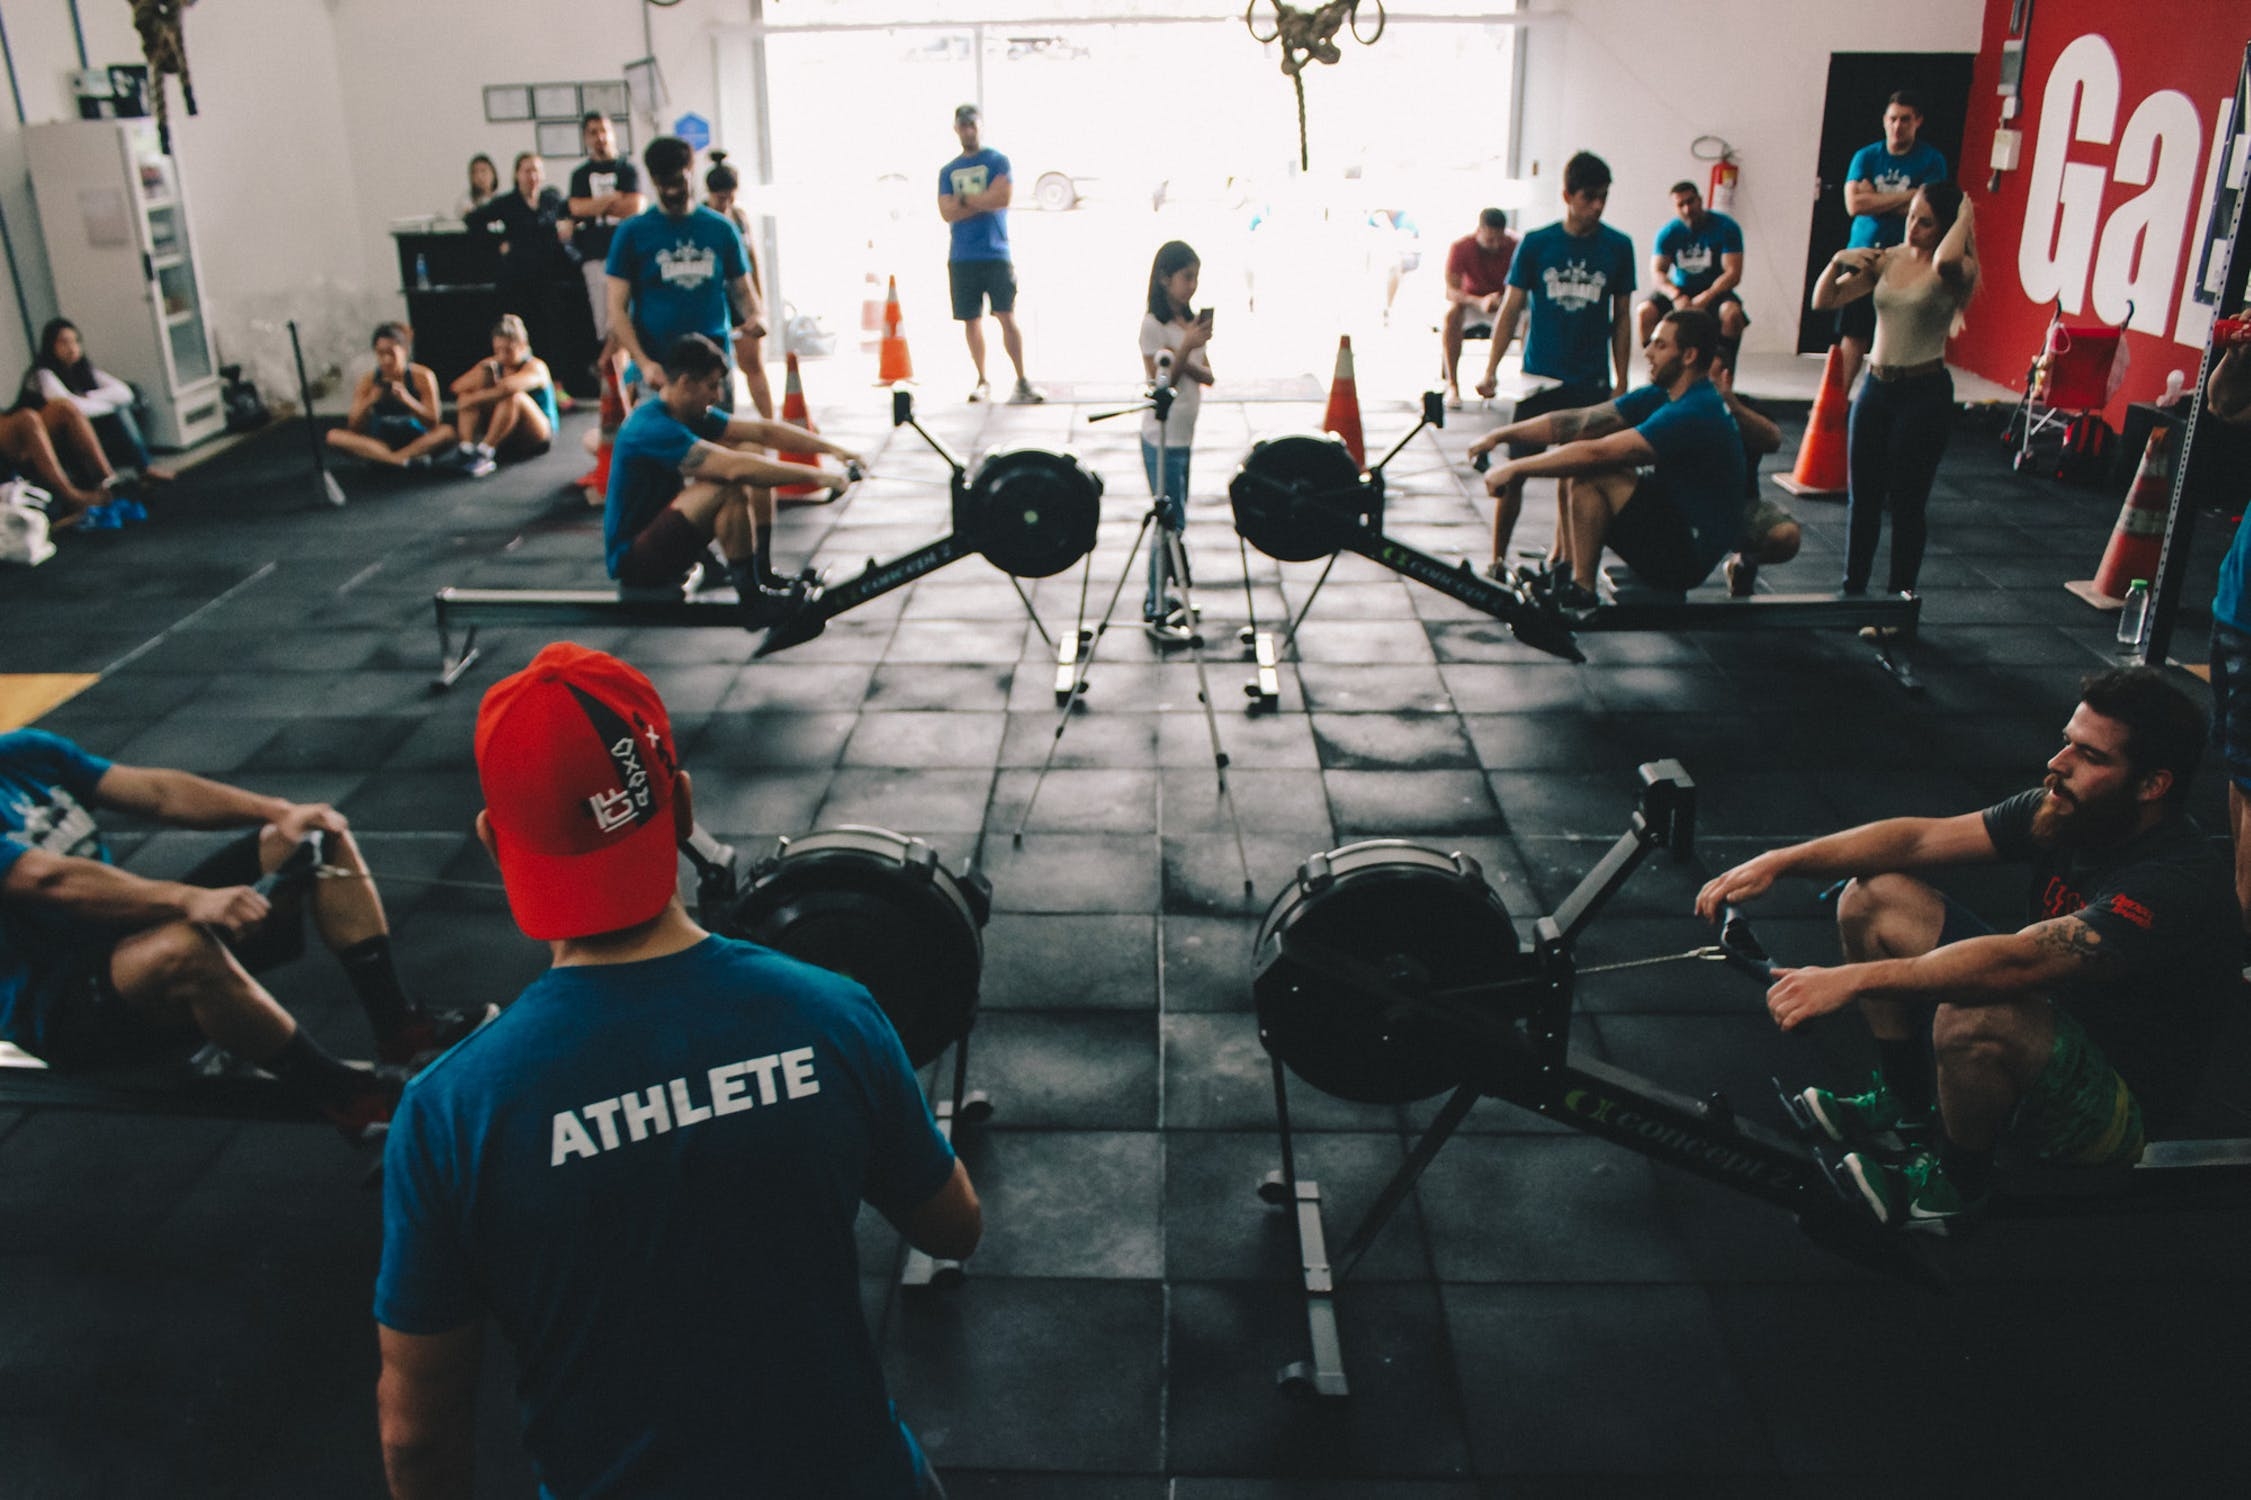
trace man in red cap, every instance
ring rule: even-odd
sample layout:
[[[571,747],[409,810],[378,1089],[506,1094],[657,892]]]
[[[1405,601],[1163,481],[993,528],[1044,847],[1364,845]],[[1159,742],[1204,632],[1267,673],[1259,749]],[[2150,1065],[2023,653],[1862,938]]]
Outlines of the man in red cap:
[[[393,1496],[469,1494],[482,1319],[491,1315],[518,1354],[524,1439],[545,1494],[930,1496],[943,1492],[889,1400],[860,1307],[853,1222],[864,1199],[934,1257],[965,1258],[982,1233],[977,1194],[933,1120],[893,1027],[862,986],[769,950],[703,932],[678,900],[677,848],[693,827],[691,791],[662,701],[642,673],[603,653],[559,642],[485,696],[474,747],[486,802],[476,830],[499,867],[516,924],[552,947],[555,965],[496,1020],[409,1085],[385,1155],[385,1246],[375,1300],[383,1360],[378,1407]]]

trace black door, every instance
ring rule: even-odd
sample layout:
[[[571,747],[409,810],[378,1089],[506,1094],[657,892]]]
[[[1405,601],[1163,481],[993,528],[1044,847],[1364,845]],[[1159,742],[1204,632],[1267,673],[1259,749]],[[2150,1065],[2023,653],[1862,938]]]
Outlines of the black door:
[[[1928,105],[1919,139],[1939,149],[1960,181],[1963,125],[1975,55],[1968,53],[1836,53],[1830,61],[1818,163],[1819,191],[1814,207],[1802,296],[1798,351],[1824,352],[1833,341],[1834,313],[1812,313],[1809,303],[1814,278],[1849,237],[1850,217],[1843,204],[1844,176],[1857,149],[1883,139],[1882,117],[1891,93],[1904,87],[1921,93]]]

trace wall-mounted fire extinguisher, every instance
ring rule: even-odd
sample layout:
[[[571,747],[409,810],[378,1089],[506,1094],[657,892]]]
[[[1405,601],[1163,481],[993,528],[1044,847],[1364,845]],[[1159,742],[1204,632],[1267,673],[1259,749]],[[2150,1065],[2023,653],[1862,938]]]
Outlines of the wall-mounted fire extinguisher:
[[[1738,165],[1727,142],[1716,136],[1701,136],[1692,144],[1691,151],[1695,159],[1711,161],[1706,203],[1711,210],[1732,213],[1740,174]]]

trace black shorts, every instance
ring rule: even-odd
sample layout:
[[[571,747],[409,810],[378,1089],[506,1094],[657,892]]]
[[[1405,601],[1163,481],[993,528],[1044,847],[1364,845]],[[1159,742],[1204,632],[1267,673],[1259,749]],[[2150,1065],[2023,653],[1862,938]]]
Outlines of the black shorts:
[[[1648,295],[1647,299],[1659,312],[1661,316],[1672,311],[1675,305],[1674,301],[1668,289],[1653,289]],[[1722,303],[1733,303],[1742,311],[1741,298],[1731,289],[1721,294],[1718,301]],[[1750,321],[1747,311],[1743,311],[1743,322],[1746,327]]]
[[[1596,384],[1561,384],[1522,398],[1515,404],[1511,416],[1512,423],[1555,412],[1603,405],[1614,399],[1612,386]],[[1511,442],[1507,445],[1510,459],[1528,458],[1546,450],[1546,444]]]
[[[1837,310],[1836,337],[1840,339],[1851,338],[1860,342],[1865,348],[1873,343],[1876,322],[1873,296],[1865,296],[1846,303]]]
[[[1017,290],[1012,262],[1005,260],[949,261],[948,268],[953,319],[960,321],[973,321],[983,316],[987,299],[994,314],[1013,313]]]
[[[637,533],[618,570],[617,581],[622,589],[677,589],[684,583],[691,568],[704,556],[710,539],[676,507],[669,505]]]
[[[55,1067],[68,1068],[139,1061],[181,1052],[194,1039],[164,1032],[148,1024],[117,990],[111,973],[115,943],[101,942],[72,948],[49,963],[34,963],[29,987],[45,1017],[41,1057]],[[303,881],[286,884],[273,893],[274,912],[262,926],[229,944],[239,962],[254,974],[294,960],[305,952]],[[213,889],[254,884],[263,876],[258,833],[251,832],[226,844],[180,878],[186,884]]]
[[[2210,679],[2213,696],[2211,735],[2213,746],[2221,752],[2229,781],[2251,794],[2251,634],[2216,620],[2212,627],[2209,651]]]
[[[1627,502],[1612,519],[1604,538],[1605,545],[1625,562],[1638,579],[1653,588],[1671,591],[1686,591],[1700,584],[1710,569],[1698,567],[1693,558],[1696,540],[1686,515],[1666,494],[1662,483],[1653,472],[1642,477]]]
[[[429,430],[420,420],[404,415],[375,415],[370,418],[367,435],[394,451],[408,446],[426,434]]]

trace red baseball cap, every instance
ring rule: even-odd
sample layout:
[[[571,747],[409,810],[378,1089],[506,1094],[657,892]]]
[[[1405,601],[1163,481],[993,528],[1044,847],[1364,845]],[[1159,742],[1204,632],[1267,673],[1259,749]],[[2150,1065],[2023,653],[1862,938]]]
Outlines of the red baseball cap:
[[[667,712],[653,685],[639,670],[605,653],[562,641],[545,646],[525,669],[495,684],[482,699],[475,736],[475,758],[510,909],[521,930],[536,941],[585,937],[635,926],[658,915],[677,891],[677,835],[673,807],[679,763]]]

